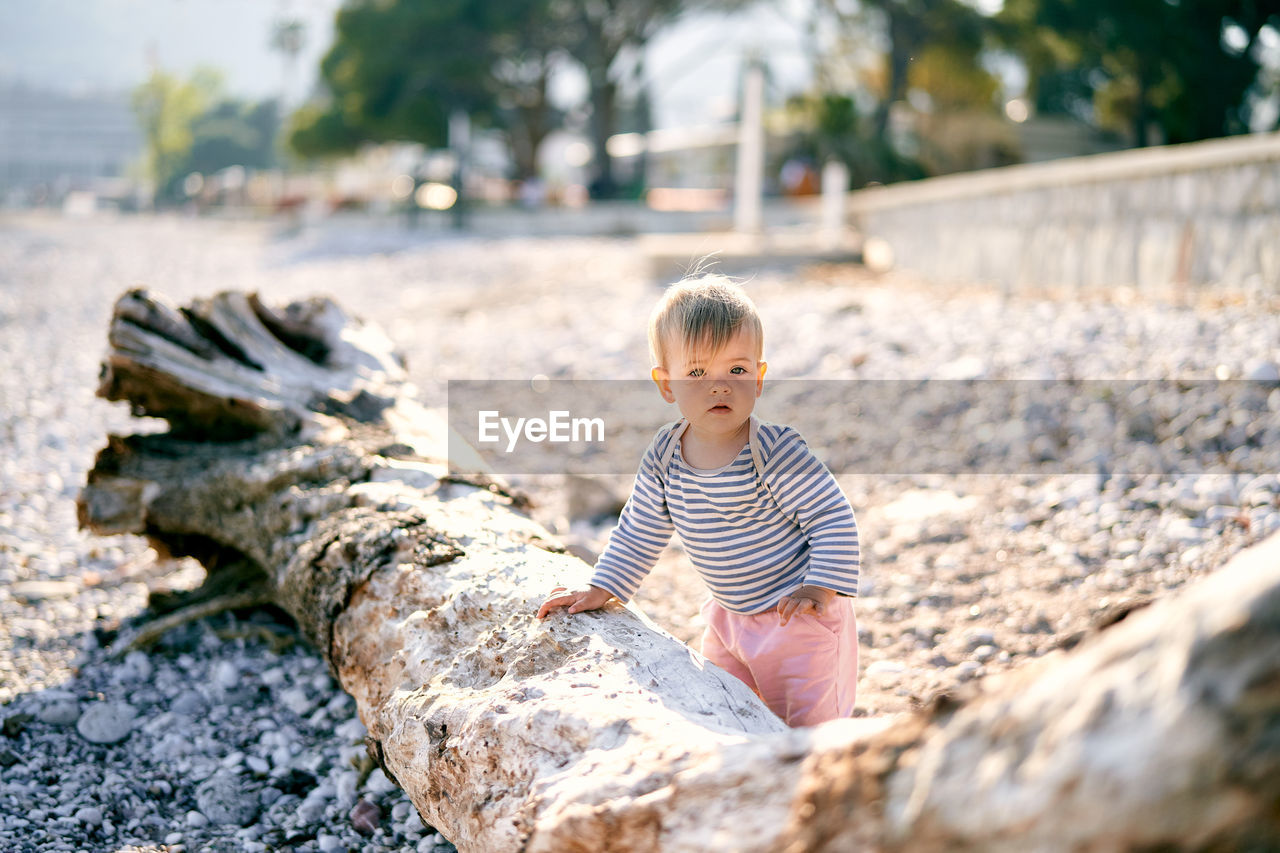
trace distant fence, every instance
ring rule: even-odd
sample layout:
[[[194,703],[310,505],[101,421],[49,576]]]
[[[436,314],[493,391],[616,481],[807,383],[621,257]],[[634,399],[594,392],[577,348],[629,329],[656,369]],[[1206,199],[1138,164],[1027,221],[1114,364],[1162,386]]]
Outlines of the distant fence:
[[[1009,288],[1030,287],[1104,288],[1113,287],[1221,286],[1280,292],[1280,134],[1272,133],[1175,146],[1110,153],[1048,163],[1022,165],[856,191],[848,196],[848,215],[864,235],[884,239],[893,250],[895,265],[941,280],[994,282]]]

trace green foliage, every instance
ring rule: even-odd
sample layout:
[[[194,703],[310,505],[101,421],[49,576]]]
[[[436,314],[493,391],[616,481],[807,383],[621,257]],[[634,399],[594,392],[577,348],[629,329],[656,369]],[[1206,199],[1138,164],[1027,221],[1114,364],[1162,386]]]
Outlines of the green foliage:
[[[415,141],[431,147],[447,143],[448,116],[455,110],[464,110],[479,124],[492,123],[498,109],[501,85],[495,72],[503,58],[501,50],[537,0],[354,0],[337,12],[335,43],[321,63],[321,74],[331,96],[324,106],[306,106],[291,121],[290,146],[299,154],[310,157],[351,152],[360,142]]]
[[[277,161],[276,140],[279,123],[277,105],[273,100],[254,104],[235,100],[224,100],[197,118],[192,125],[193,143],[179,166],[174,181],[164,189],[169,197],[180,197],[178,182],[193,172],[209,175],[231,166],[240,166],[250,169],[264,169],[274,167]]]
[[[186,81],[164,71],[156,71],[134,91],[132,100],[147,146],[147,170],[155,186],[155,201],[160,204],[179,202],[186,198],[181,186],[186,176],[194,172],[209,175],[231,166],[270,168],[277,162],[276,140],[279,123],[278,108],[274,101],[255,103],[219,98],[221,87],[219,74],[211,70],[201,68]]]
[[[295,154],[305,159],[318,159],[340,156],[354,152],[365,139],[361,132],[349,124],[340,110],[314,103],[308,103],[296,110],[289,118],[286,134],[289,149]]]
[[[837,159],[849,167],[851,188],[858,188],[873,183],[887,183],[924,177],[927,173],[918,161],[897,151],[892,145],[876,136],[872,130],[872,124],[859,115],[855,102],[848,96],[825,93],[813,93],[791,98],[786,108],[790,122],[798,130],[792,136],[782,159],[796,159],[810,163],[815,169],[828,160]]]
[[[182,176],[183,162],[190,152],[195,140],[193,127],[196,121],[216,98],[221,86],[221,79],[217,72],[210,69],[198,69],[187,81],[158,68],[132,92],[132,106],[139,123],[146,148],[145,170],[154,183],[160,196]]]
[[[1148,130],[1155,125],[1167,142],[1183,142],[1243,132],[1249,128],[1249,96],[1260,69],[1255,43],[1264,25],[1280,26],[1280,5],[1273,0],[1008,0],[999,17],[1006,42],[1024,58],[1029,69],[1034,100],[1039,111],[1069,113],[1090,118],[1101,128],[1124,131],[1140,146],[1152,141]],[[1227,27],[1237,28],[1247,42],[1243,49],[1232,48],[1222,36]]]
[[[603,142],[618,130],[620,93],[627,82],[620,58],[638,52],[656,32],[692,5],[732,9],[744,0],[371,0],[350,0],[337,15],[335,44],[322,62],[321,73],[329,95],[323,104],[306,106],[293,117],[288,136],[291,149],[305,157],[348,154],[364,142],[412,141],[436,148],[447,143],[448,116],[455,110],[465,111],[477,126],[498,128],[508,135],[520,178],[535,174],[537,146],[564,118],[549,102],[548,83],[557,64],[574,63],[585,69],[589,84],[590,131],[597,153],[597,180],[602,188],[613,185]],[[640,102],[644,93],[631,93]]]
[[[812,142],[800,142],[817,151],[817,159],[836,157],[849,165],[854,186],[917,178],[926,174],[977,167],[1008,160],[1009,142],[998,131],[997,113],[1001,82],[983,66],[983,52],[989,39],[990,21],[959,0],[819,0],[819,9],[841,35],[840,45],[858,44],[872,34],[878,48],[876,61],[864,67],[857,87],[875,100],[858,116],[852,98],[818,94],[807,99]],[[914,130],[909,139],[892,132],[889,115],[896,104],[904,108],[909,94],[924,107],[914,113]],[[830,81],[845,77],[833,69],[845,59],[835,54],[820,59],[818,79]]]

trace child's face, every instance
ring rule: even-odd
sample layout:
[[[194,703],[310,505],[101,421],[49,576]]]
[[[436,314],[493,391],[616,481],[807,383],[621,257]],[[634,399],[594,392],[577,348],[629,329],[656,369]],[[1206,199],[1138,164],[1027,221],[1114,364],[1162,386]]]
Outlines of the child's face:
[[[736,435],[748,420],[761,393],[766,363],[758,359],[759,344],[752,331],[740,327],[719,352],[709,355],[699,351],[687,352],[679,339],[666,341],[665,354],[667,364],[653,369],[652,376],[665,400],[676,403],[682,414],[690,423],[690,428],[707,437]]]

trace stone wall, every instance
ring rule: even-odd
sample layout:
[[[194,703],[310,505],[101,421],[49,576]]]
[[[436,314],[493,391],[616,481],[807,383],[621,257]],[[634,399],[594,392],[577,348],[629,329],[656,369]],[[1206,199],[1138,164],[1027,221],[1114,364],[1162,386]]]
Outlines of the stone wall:
[[[1011,289],[1035,287],[1100,288],[1131,286],[1146,288],[1209,286],[1280,292],[1280,134],[1273,133],[1003,168],[856,191],[849,195],[848,210],[853,225],[867,237],[887,241],[897,267],[917,271],[934,280],[994,282]]]

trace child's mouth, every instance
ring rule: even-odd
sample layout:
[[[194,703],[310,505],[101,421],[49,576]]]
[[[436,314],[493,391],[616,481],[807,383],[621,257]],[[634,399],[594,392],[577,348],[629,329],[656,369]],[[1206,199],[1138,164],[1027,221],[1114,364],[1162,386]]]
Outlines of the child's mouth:
[[[724,404],[720,404],[715,406],[711,407],[710,411],[717,412],[726,412],[731,411],[731,407]]]

